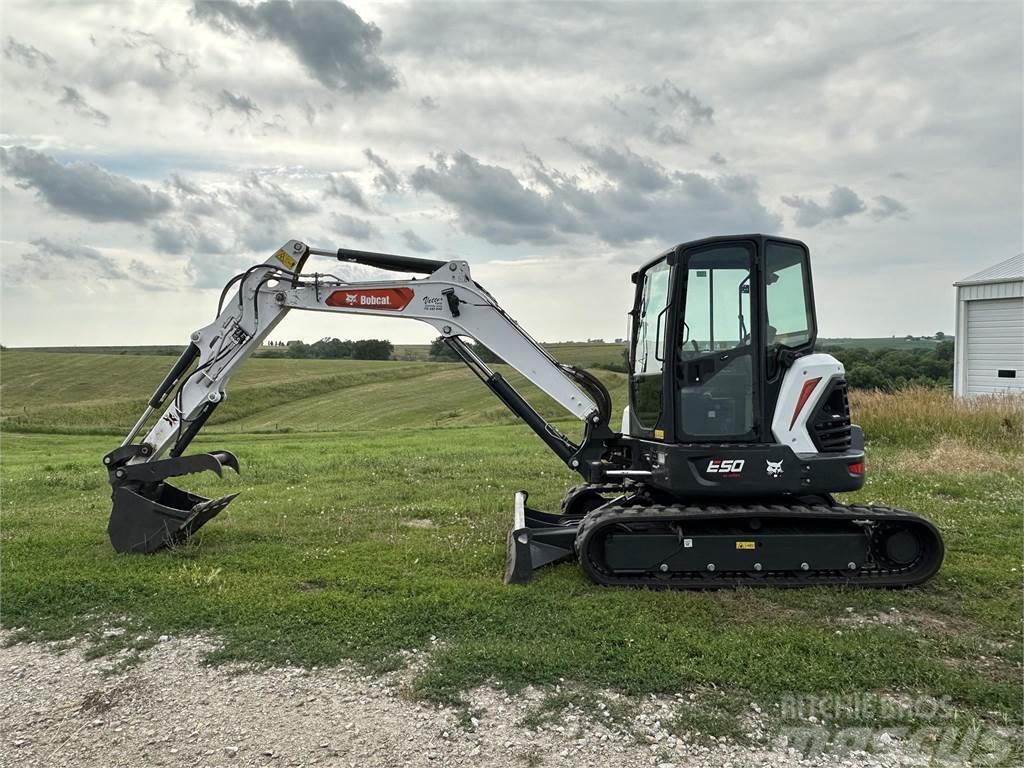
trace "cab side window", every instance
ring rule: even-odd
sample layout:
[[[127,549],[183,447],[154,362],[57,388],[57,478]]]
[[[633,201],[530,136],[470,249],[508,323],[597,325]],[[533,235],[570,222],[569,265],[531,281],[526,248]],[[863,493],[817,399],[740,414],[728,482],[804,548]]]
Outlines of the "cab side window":
[[[633,411],[640,423],[649,428],[654,426],[661,415],[667,315],[670,267],[664,259],[643,272],[643,288],[635,328],[632,374],[633,382]]]

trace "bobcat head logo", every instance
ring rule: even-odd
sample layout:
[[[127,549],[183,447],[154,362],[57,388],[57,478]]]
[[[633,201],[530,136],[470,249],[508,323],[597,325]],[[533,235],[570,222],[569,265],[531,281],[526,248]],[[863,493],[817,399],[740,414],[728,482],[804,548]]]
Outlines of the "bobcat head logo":
[[[357,303],[358,299],[358,295],[354,293],[346,293],[345,298],[345,302],[349,305],[353,305]]]
[[[783,460],[776,461],[766,460],[767,464],[767,474],[773,478],[777,478],[783,474]]]

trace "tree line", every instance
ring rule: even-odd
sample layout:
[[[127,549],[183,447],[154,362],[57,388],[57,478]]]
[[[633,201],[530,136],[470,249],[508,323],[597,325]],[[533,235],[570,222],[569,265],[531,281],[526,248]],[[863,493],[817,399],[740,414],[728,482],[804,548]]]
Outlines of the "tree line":
[[[932,348],[904,350],[891,348],[873,349],[827,345],[819,348],[840,360],[846,369],[846,377],[851,388],[893,391],[910,386],[951,387],[953,374],[954,341],[948,339],[937,342]],[[326,338],[309,345],[301,341],[272,342],[255,354],[261,357],[305,359],[333,359],[386,360],[394,358],[394,347],[390,341],[378,339],[342,340],[335,338]],[[458,357],[440,336],[430,343],[428,360],[440,362],[458,361]],[[621,372],[627,372],[627,353],[623,348],[623,361],[596,363],[591,366]],[[501,363],[501,359],[482,344],[474,344],[473,349],[485,363]]]
[[[887,348],[872,350],[859,347],[824,347],[820,350],[831,354],[842,362],[846,370],[847,381],[852,389],[875,389],[891,391],[913,386],[938,387],[951,387],[953,378],[954,340],[942,340],[929,349],[902,350]]]
[[[834,355],[844,365],[849,386],[856,389],[874,389],[892,391],[912,386],[939,387],[950,388],[953,380],[954,340],[945,339],[928,348],[905,350],[886,348],[870,350],[866,348],[825,345],[816,350]],[[598,363],[592,366],[618,372],[628,372],[628,351],[624,348],[622,361]]]
[[[271,342],[255,354],[259,357],[303,359],[345,359],[368,360],[390,360],[395,349],[390,341],[379,339],[341,340],[337,338],[325,338],[311,344],[296,340],[285,342]]]

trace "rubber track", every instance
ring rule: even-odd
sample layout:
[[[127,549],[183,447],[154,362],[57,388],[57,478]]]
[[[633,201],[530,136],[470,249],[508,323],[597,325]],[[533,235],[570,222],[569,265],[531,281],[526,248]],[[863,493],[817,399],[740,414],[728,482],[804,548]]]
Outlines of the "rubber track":
[[[905,510],[880,506],[775,504],[771,505],[684,506],[653,506],[605,507],[588,514],[579,525],[574,549],[584,570],[593,581],[602,585],[678,589],[719,589],[746,586],[796,587],[822,584],[879,587],[905,587],[923,583],[937,572],[943,560],[944,546],[938,529],[928,520]],[[754,518],[784,520],[796,525],[821,521],[844,521],[863,520],[906,526],[916,532],[923,542],[922,553],[917,560],[903,567],[862,567],[857,572],[828,570],[747,572],[741,571],[662,573],[655,571],[640,575],[633,573],[618,575],[602,568],[603,538],[600,534],[622,524],[628,525],[681,522],[691,524],[703,521],[714,523]]]

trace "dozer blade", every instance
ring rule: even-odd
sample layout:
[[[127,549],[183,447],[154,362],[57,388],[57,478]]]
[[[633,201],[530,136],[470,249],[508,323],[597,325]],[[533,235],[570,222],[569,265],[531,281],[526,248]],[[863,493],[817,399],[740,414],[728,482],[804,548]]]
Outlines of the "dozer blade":
[[[221,512],[236,497],[237,492],[213,500],[187,492],[165,482],[164,478],[208,470],[223,476],[222,466],[228,466],[238,472],[238,460],[229,452],[213,452],[131,465],[121,464],[110,472],[113,489],[113,504],[107,532],[115,551],[122,553],[151,553],[161,548],[185,541],[207,522]]]
[[[535,510],[527,506],[528,492],[520,491],[515,494],[514,520],[513,529],[508,533],[506,569],[504,580],[506,584],[524,584],[529,582],[537,568],[575,558],[574,547],[576,531],[580,518],[567,515],[556,515]]]

